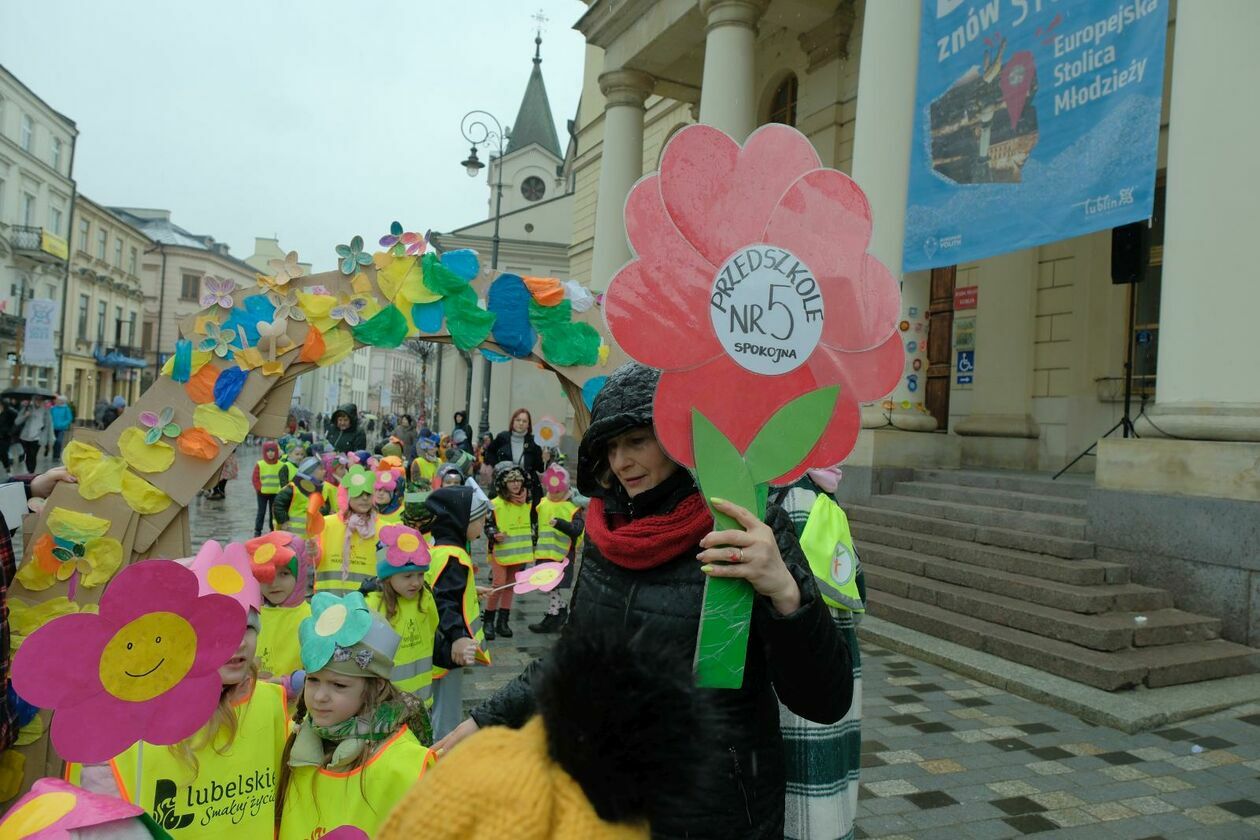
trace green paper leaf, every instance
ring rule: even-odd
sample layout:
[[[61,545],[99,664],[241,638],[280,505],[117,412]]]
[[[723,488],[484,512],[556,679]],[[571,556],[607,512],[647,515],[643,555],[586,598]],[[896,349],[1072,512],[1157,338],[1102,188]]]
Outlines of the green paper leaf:
[[[423,272],[423,282],[431,291],[444,297],[456,295],[464,289],[471,288],[466,280],[443,265],[436,254],[428,253],[423,256],[421,261]]]
[[[409,328],[404,316],[396,307],[387,306],[370,319],[352,328],[353,336],[361,343],[379,347],[392,348],[400,346],[406,338]]]
[[[785,473],[799,465],[816,445],[833,413],[840,386],[836,385],[810,392],[794,399],[775,412],[758,433],[743,456],[754,482],[765,483]]]
[[[163,434],[169,437],[178,437],[181,432],[181,427],[176,423],[171,422],[164,426],[162,430]]]
[[[601,340],[598,331],[586,323],[579,322],[565,324],[540,331],[542,356],[552,366],[592,366],[598,363]]]
[[[743,681],[754,590],[745,580],[709,578],[706,584],[696,649],[695,670],[697,685],[708,688],[739,688]],[[693,409],[693,443],[696,465],[695,472],[706,501],[718,496],[764,516],[764,508],[744,460],[738,451],[714,425],[698,411]],[[716,527],[721,530],[741,527],[733,519],[714,511]]]
[[[444,299],[444,305],[447,327],[452,339],[452,343],[461,350],[470,351],[478,347],[489,336],[496,318],[495,314],[482,309],[477,304],[477,297],[475,291],[465,283],[464,289]]]
[[[567,325],[572,322],[572,309],[571,302],[566,299],[554,306],[541,306],[536,300],[530,299],[529,304],[529,318],[531,326],[537,331],[542,333],[548,330]]]

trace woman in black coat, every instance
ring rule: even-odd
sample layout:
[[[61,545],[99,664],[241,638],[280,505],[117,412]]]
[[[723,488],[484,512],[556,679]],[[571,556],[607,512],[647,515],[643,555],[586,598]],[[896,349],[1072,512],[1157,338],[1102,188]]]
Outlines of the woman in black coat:
[[[536,503],[542,499],[540,476],[544,469],[542,450],[533,437],[531,414],[526,408],[519,408],[513,414],[508,429],[498,434],[489,447],[485,462],[493,468],[504,462],[510,462],[523,468],[529,481],[532,501]]]
[[[593,499],[586,518],[587,540],[564,633],[586,634],[617,624],[663,650],[694,650],[706,576],[743,577],[756,589],[743,686],[733,690],[700,690],[721,723],[705,754],[721,762],[724,772],[710,774],[682,801],[660,806],[651,816],[652,834],[659,838],[782,838],[785,786],[783,745],[779,728],[778,701],[806,719],[829,724],[846,714],[853,693],[850,654],[843,635],[835,629],[786,514],[772,507],[765,524],[738,506],[722,504],[746,529],[712,533],[713,521],[689,473],[666,457],[651,427],[653,397],[659,373],[633,363],[614,372],[595,401],[591,423],[579,451],[578,487]],[[479,727],[495,725],[521,726],[535,711],[531,683],[538,662],[480,706],[439,746],[448,749]]]

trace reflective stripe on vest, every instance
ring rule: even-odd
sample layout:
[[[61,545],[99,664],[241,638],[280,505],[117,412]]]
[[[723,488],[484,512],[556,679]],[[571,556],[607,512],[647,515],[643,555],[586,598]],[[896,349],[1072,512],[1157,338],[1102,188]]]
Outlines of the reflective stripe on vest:
[[[468,571],[462,606],[463,619],[468,633],[477,643],[479,648],[484,645],[484,633],[479,603],[476,592],[475,568],[467,552],[455,546],[434,546],[431,550],[431,563],[425,574],[425,580],[432,588],[451,560],[464,566]],[[434,679],[439,679],[447,673],[447,669],[435,666],[433,670]]]
[[[534,548],[529,504],[508,503],[502,498],[496,498],[494,502],[495,528],[506,538],[501,542],[492,542],[492,559],[501,565],[514,565],[528,563],[533,560]]]
[[[259,472],[261,493],[265,495],[275,495],[281,490],[280,474],[285,465],[281,461],[274,464],[268,464],[264,459],[257,464]]]
[[[341,825],[358,827],[369,837],[374,836],[398,803],[433,762],[432,752],[421,745],[405,725],[372,755],[362,767],[351,771],[340,772],[306,766],[292,768],[285,797],[283,815],[278,835],[279,840],[307,840],[324,836]],[[254,835],[226,834],[222,837],[236,836],[240,840],[250,840]],[[257,836],[271,838],[270,832]]]
[[[539,561],[561,561],[568,556],[572,543],[570,537],[551,525],[551,520],[556,519],[571,522],[579,507],[570,501],[553,502],[549,499],[544,499],[537,505],[538,527],[538,540],[535,552],[535,559]]]
[[[819,492],[810,511],[800,542],[824,600],[830,606],[855,612],[865,612],[857,584],[857,559],[846,515],[830,496]]]

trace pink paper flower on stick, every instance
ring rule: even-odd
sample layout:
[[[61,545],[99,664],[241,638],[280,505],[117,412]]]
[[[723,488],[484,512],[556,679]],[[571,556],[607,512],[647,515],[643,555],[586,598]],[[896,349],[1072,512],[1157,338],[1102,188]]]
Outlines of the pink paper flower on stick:
[[[515,574],[515,584],[512,589],[515,594],[521,594],[532,591],[549,592],[556,588],[562,580],[569,562],[567,559],[559,562],[546,562],[538,564]]]
[[[386,549],[385,559],[388,564],[395,567],[411,566],[428,567],[431,561],[429,547],[421,533],[405,525],[392,525],[381,528],[380,538]]]
[[[832,415],[812,451],[800,462],[764,479],[780,483],[798,478],[807,467],[837,464],[850,453],[860,428],[859,403],[879,399],[894,388],[904,367],[904,351],[896,329],[900,307],[899,285],[886,267],[865,251],[871,234],[871,212],[864,193],[846,174],[823,167],[809,140],[789,126],[767,125],[753,133],[742,147],[719,130],[698,124],[681,130],[665,148],[659,173],[640,179],[627,200],[624,222],[636,258],[614,275],[604,304],[610,332],[630,357],[663,371],[655,402],[655,425],[661,443],[676,461],[694,467],[691,408],[698,410],[742,453],[776,411],[800,395],[839,384]]]
[[[230,597],[245,610],[260,608],[262,602],[261,587],[252,570],[250,552],[244,544],[230,542],[226,547],[212,539],[202,545],[190,567],[196,575],[199,583],[199,594],[218,594]]]
[[[217,594],[199,596],[197,576],[174,561],[149,559],[127,567],[114,578],[100,599],[99,614],[75,613],[55,619],[28,636],[14,658],[13,685],[21,697],[42,708],[52,709],[51,740],[61,758],[82,763],[103,763],[140,740],[166,746],[191,736],[212,716],[222,690],[218,670],[235,654],[245,630],[238,606],[230,598]]]

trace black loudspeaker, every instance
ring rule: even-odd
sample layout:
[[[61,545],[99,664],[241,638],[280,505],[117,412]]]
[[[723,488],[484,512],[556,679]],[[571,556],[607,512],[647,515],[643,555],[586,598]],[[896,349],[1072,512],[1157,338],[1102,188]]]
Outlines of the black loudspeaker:
[[[1130,284],[1143,281],[1149,261],[1150,247],[1150,224],[1144,220],[1117,227],[1112,229],[1111,274],[1113,284]]]

